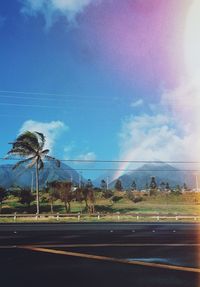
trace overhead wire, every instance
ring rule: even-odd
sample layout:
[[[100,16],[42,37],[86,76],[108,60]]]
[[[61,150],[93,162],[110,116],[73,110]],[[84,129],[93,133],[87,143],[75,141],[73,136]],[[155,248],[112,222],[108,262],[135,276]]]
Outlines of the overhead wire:
[[[73,162],[90,163],[150,163],[163,164],[167,164],[171,163],[176,164],[200,164],[200,161],[167,161],[149,160],[113,160],[107,159],[103,160],[77,159],[62,159],[58,158],[58,160],[66,162]],[[21,158],[13,157],[14,158],[10,157],[8,158],[6,157],[0,157],[0,160],[21,160]],[[48,161],[47,159],[46,161]]]

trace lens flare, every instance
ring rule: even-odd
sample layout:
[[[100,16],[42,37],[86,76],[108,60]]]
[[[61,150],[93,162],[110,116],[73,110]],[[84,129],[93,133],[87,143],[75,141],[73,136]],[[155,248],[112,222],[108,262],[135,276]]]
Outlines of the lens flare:
[[[189,10],[186,22],[185,43],[185,55],[187,68],[190,76],[193,77],[200,77],[200,39],[199,35],[200,27],[200,16],[199,18],[200,12],[200,1],[198,0],[194,0]]]

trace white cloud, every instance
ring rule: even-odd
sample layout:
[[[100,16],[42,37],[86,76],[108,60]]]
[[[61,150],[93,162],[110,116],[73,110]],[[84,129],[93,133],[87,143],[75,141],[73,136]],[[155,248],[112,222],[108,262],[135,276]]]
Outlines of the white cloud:
[[[87,153],[79,155],[77,158],[77,159],[82,160],[86,160],[87,161],[92,160],[92,161],[96,159],[96,154],[93,152],[87,152]]]
[[[136,107],[144,105],[143,104],[143,100],[141,99],[139,99],[131,103],[131,107],[135,108]]]
[[[166,116],[162,115],[150,116],[146,114],[144,115],[135,117],[131,117],[125,120],[123,123],[121,132],[119,136],[120,138],[120,144],[121,158],[129,158],[129,160],[163,160],[161,161],[181,159],[183,155],[184,150],[183,149],[187,141],[185,137],[182,138],[177,135],[177,131],[172,127],[172,121]]]
[[[198,79],[194,78],[183,82],[181,85],[172,90],[164,91],[158,104],[151,107],[151,109],[154,115],[145,114],[138,116],[131,116],[125,119],[122,124],[121,131],[119,135],[119,144],[120,148],[119,159],[130,161],[131,160],[170,161],[200,161],[200,123],[200,84]],[[197,165],[187,165],[187,168],[192,169],[197,168]],[[125,163],[122,168],[127,169],[129,165]],[[120,172],[116,175],[119,176]]]
[[[146,114],[135,117],[131,116],[124,121],[119,135],[120,153],[119,160],[134,161],[142,161],[140,160],[149,161],[186,161],[184,160],[193,161],[197,161],[200,157],[198,152],[200,145],[200,140],[198,135],[192,131],[179,127],[174,128],[174,119],[160,114],[151,116]],[[120,163],[120,169],[124,169],[133,168],[132,163]],[[123,172],[120,171],[115,174],[115,178],[119,177]],[[187,168],[194,168],[194,166],[187,166]],[[134,168],[138,167],[140,165],[134,165]]]
[[[73,22],[78,14],[82,13],[84,10],[89,4],[99,2],[99,0],[22,0],[23,5],[22,12],[26,14],[27,15],[34,15],[41,14],[44,16],[47,28],[51,27],[53,23],[57,20],[59,16],[65,16],[69,22]]]
[[[67,160],[71,158],[70,155],[70,154],[74,147],[74,146],[73,142],[72,144],[69,144],[64,147],[64,159]]]
[[[199,111],[200,107],[200,86],[199,79],[192,79],[194,80],[187,79],[187,80],[174,90],[164,92],[161,98],[161,104],[170,108],[174,115],[176,115],[176,121],[183,124],[189,124],[191,129],[196,131],[197,129],[200,133],[200,128],[199,123],[200,119],[200,115]]]
[[[44,134],[46,138],[46,141],[45,148],[50,149],[51,154],[53,149],[59,136],[62,132],[67,130],[68,128],[63,122],[59,121],[43,122],[39,122],[31,120],[26,120],[28,121],[25,121],[19,131],[19,133],[21,133],[25,131],[30,131],[34,132],[35,131],[40,132]]]

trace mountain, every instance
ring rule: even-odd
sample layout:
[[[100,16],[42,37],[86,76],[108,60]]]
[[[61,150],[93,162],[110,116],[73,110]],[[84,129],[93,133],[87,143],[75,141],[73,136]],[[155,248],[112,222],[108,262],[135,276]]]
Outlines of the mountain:
[[[110,184],[110,180],[113,178],[114,172],[112,171],[108,171],[110,170],[107,171],[99,176],[95,179],[93,181],[94,186],[99,187],[100,187],[101,183],[101,180],[105,180],[107,183],[107,179]]]
[[[134,179],[136,183],[138,189],[144,189],[145,185],[150,183],[152,175],[156,178],[156,182],[158,186],[163,182],[165,183],[168,182],[171,188],[172,187],[176,187],[174,186],[178,185],[182,186],[185,182],[186,183],[188,187],[194,187],[195,185],[195,177],[193,173],[192,172],[184,171],[178,169],[168,164],[164,163],[154,164],[156,163],[152,163],[148,164],[145,164],[137,169],[135,171],[124,174],[118,178],[121,180],[123,188],[130,188],[133,181]],[[116,179],[110,183],[110,187],[114,187],[116,180]]]
[[[126,173],[119,177],[121,181],[124,188],[130,188],[134,179],[136,183],[138,189],[144,189],[147,182],[149,184],[152,176],[155,176],[158,187],[161,182],[169,183],[170,187],[174,187],[178,184],[182,186],[184,182],[189,187],[195,187],[195,176],[192,172],[188,172],[180,170],[168,164],[164,163],[155,164],[151,163],[152,164],[145,164],[132,172]],[[30,188],[32,181],[32,175],[33,177],[33,183],[35,188],[35,167],[29,169],[22,165],[18,167],[14,170],[12,169],[13,165],[9,164],[4,165],[0,165],[0,186],[7,188],[13,186],[28,187]],[[47,181],[58,180],[72,180],[76,185],[79,181],[79,176],[78,172],[69,166],[63,163],[62,162],[60,168],[57,167],[54,162],[50,161],[45,162],[44,169],[39,172],[40,187],[44,187]],[[106,180],[107,177],[112,178],[111,172],[107,172],[107,173],[101,176],[96,180],[92,181],[95,186],[99,186],[102,179]],[[115,180],[108,184],[110,188],[114,187],[116,180]]]
[[[12,187],[10,186],[30,187],[32,182],[32,175],[33,177],[33,183],[35,187],[35,168],[27,168],[26,166],[22,165],[13,170],[13,168],[12,170],[13,165],[9,164],[5,165],[0,165],[0,186],[7,188]],[[44,187],[47,181],[58,180],[72,180],[76,185],[79,181],[79,176],[78,172],[67,165],[62,163],[60,167],[57,167],[54,162],[49,161],[45,163],[44,167],[41,171],[40,169],[39,175],[40,187]]]

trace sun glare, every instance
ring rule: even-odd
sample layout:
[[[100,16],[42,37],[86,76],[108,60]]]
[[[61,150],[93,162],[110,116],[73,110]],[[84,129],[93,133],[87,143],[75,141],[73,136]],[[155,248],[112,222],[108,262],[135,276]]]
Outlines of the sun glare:
[[[185,55],[187,68],[190,76],[196,78],[200,78],[200,16],[199,18],[200,12],[200,1],[198,0],[194,0],[189,11],[188,16],[186,22],[185,46]]]

